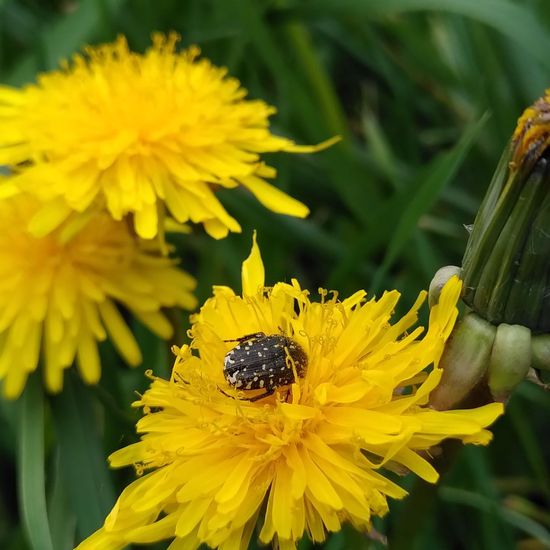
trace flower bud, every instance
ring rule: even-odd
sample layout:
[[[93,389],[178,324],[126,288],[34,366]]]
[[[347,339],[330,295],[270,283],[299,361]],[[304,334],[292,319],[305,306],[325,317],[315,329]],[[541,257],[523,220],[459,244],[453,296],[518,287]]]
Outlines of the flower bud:
[[[464,301],[475,311],[494,324],[504,323],[524,325],[538,332],[550,331],[550,302],[548,298],[547,277],[550,271],[550,195],[546,192],[550,179],[550,154],[545,153],[534,165],[532,171],[525,174],[523,169],[500,175],[498,170],[475,222],[463,262],[463,275],[465,287]]]
[[[437,304],[442,290],[446,283],[455,275],[460,279],[461,273],[461,267],[449,265],[439,269],[434,276],[429,286],[428,300],[430,308]]]
[[[531,365],[531,332],[528,328],[521,325],[509,325],[503,322],[497,328],[488,368],[488,385],[492,395],[497,401],[505,401],[517,385],[525,379]]]
[[[546,371],[550,371],[550,334],[542,334],[531,337],[531,346],[532,366],[536,369]]]
[[[460,271],[464,286],[463,302],[472,310],[454,330],[441,359],[444,372],[440,385],[431,396],[432,405],[438,409],[453,407],[475,389],[488,389],[495,400],[505,401],[521,380],[538,378],[532,369],[550,370],[550,192],[550,89],[545,96],[523,112],[510,143],[505,150],[474,222]],[[430,286],[430,306],[436,301],[439,287],[450,266],[439,271]]]
[[[430,403],[433,408],[440,410],[447,410],[453,408],[464,399],[485,376],[491,354],[497,328],[474,313],[470,312],[455,327],[447,343],[439,364],[443,369],[442,379],[430,396]]]

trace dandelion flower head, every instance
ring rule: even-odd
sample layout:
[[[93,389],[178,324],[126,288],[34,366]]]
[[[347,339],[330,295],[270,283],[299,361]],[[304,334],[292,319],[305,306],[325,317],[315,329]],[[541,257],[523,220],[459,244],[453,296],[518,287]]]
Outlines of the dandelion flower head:
[[[119,308],[121,306],[156,334],[165,339],[172,335],[172,327],[162,312],[161,307],[195,308],[196,300],[192,293],[195,283],[193,278],[175,265],[169,258],[156,254],[150,241],[147,245],[139,241],[125,222],[117,222],[104,212],[95,212],[87,216],[73,216],[46,237],[35,237],[26,231],[26,224],[40,206],[34,197],[22,194],[0,202],[0,348],[0,377],[3,381],[3,392],[9,398],[17,398],[24,387],[28,375],[36,369],[41,358],[43,362],[45,385],[52,392],[61,391],[63,382],[63,372],[76,360],[82,378],[88,383],[96,383],[100,377],[100,362],[97,343],[109,338],[128,364],[137,366],[142,360],[139,347]]]
[[[87,48],[83,54],[77,54],[58,71],[42,74],[36,83],[20,88],[0,87],[0,164],[9,165],[19,175],[1,192],[5,195],[25,190],[37,195],[46,205],[29,226],[35,235],[44,235],[63,221],[71,211],[85,211],[94,201],[103,204],[117,221],[127,214],[133,215],[136,232],[143,238],[153,238],[158,233],[165,207],[176,222],[201,222],[212,237],[222,238],[230,231],[241,231],[238,222],[228,214],[213,192],[218,187],[232,188],[243,186],[252,192],[263,205],[276,212],[301,217],[307,216],[308,208],[268,183],[265,178],[275,178],[275,170],[261,162],[260,153],[273,151],[310,152],[330,145],[334,139],[317,146],[298,146],[291,140],[270,134],[268,119],[276,110],[261,100],[249,100],[237,79],[227,76],[227,71],[199,58],[197,46],[176,53],[177,34],[153,35],[153,46],[143,54],[131,52],[123,36],[113,43]]]
[[[316,543],[348,522],[361,531],[368,530],[373,516],[383,516],[388,510],[387,497],[402,498],[407,492],[383,475],[384,468],[411,471],[432,483],[439,477],[423,452],[448,437],[485,445],[492,435],[485,428],[502,413],[502,404],[491,404],[477,409],[439,412],[427,407],[428,395],[442,377],[437,365],[428,375],[422,369],[437,362],[456,318],[461,284],[456,277],[445,286],[438,305],[431,310],[429,330],[420,341],[421,328],[413,329],[424,292],[405,316],[392,324],[390,320],[400,294],[394,290],[367,301],[362,290],[343,300],[322,291],[320,301],[312,301],[296,280],[266,288],[259,249],[254,242],[250,257],[242,264],[243,296],[224,286],[214,287],[214,294],[193,318],[191,345],[179,348],[171,381],[154,378],[151,386],[137,402],[145,414],[136,426],[142,439],[112,454],[109,461],[114,468],[133,464],[141,475],[124,490],[101,529],[79,545],[78,550],[119,549],[130,543],[144,543],[173,538],[170,549],[197,549],[201,543],[226,550],[247,548],[257,524],[260,542],[278,544],[281,549],[293,549],[305,532]],[[260,399],[261,390],[238,389],[226,381],[223,371],[225,357],[244,334],[286,335],[308,354],[307,369],[290,384]],[[288,367],[297,370],[289,358]]]

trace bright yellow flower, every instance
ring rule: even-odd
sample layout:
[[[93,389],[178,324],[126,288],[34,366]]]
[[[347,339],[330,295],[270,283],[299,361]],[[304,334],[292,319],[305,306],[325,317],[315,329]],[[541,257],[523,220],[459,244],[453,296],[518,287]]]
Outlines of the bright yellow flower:
[[[215,287],[213,295],[194,318],[192,344],[179,349],[171,381],[154,378],[151,387],[136,403],[146,414],[136,425],[142,441],[115,452],[109,459],[113,467],[134,465],[141,476],[124,490],[104,526],[77,548],[81,550],[118,549],[132,542],[143,543],[175,537],[170,549],[197,549],[201,543],[226,550],[246,549],[257,521],[262,525],[258,536],[264,544],[276,539],[281,549],[292,549],[305,532],[317,543],[348,521],[358,529],[369,530],[372,516],[387,513],[387,497],[402,498],[407,492],[383,476],[383,468],[411,471],[433,483],[439,476],[422,452],[448,437],[485,445],[492,435],[484,429],[502,413],[502,404],[492,404],[472,410],[437,412],[427,406],[428,395],[442,376],[437,366],[428,375],[422,369],[438,361],[457,314],[455,305],[462,287],[456,277],[448,283],[430,316],[430,328],[420,341],[421,327],[406,333],[417,320],[417,311],[426,296],[423,292],[409,313],[393,324],[389,323],[400,294],[394,290],[367,302],[362,290],[342,301],[321,291],[321,302],[313,302],[297,281],[264,287],[264,269],[256,243],[243,267],[243,297],[238,296],[228,287]],[[225,380],[223,371],[226,354],[238,344],[232,340],[259,333],[289,337],[307,353],[309,363],[302,377],[271,395],[257,400],[250,400],[263,390],[239,391]],[[247,344],[258,356],[260,337],[239,344],[245,353]],[[296,369],[289,353],[287,367]]]
[[[95,202],[103,203],[116,220],[132,212],[137,233],[144,238],[152,238],[157,234],[165,203],[170,214],[179,222],[202,222],[207,232],[215,238],[225,237],[229,231],[240,231],[240,225],[225,210],[214,194],[216,187],[234,188],[241,185],[248,189],[268,208],[276,212],[301,217],[307,216],[308,208],[265,181],[276,176],[275,170],[261,162],[260,153],[277,151],[310,152],[324,148],[336,140],[330,140],[318,146],[298,146],[293,141],[270,134],[268,119],[276,110],[262,101],[246,99],[246,92],[235,78],[228,77],[226,69],[215,67],[207,59],[198,59],[199,51],[196,46],[179,53],[175,52],[176,35],[154,35],[152,47],[143,55],[130,52],[123,36],[114,43],[86,49],[84,55],[76,55],[58,71],[41,75],[37,83],[20,89],[0,86],[0,164],[9,165],[19,173],[13,185],[4,187],[3,195],[23,189],[39,196],[47,205],[31,222],[31,231],[40,237],[58,225],[74,210],[82,212]]]
[[[0,202],[0,377],[3,381],[3,392],[9,399],[19,396],[30,373],[36,369],[42,355],[45,383],[50,392],[62,390],[64,368],[71,366],[75,359],[82,377],[86,383],[96,383],[100,377],[100,364],[97,343],[109,337],[127,363],[136,365],[142,362],[140,350],[117,305],[122,306],[164,340],[172,335],[172,327],[161,311],[162,307],[180,307],[192,310],[196,304],[192,291],[195,285],[193,278],[175,266],[173,261],[145,249],[125,222],[117,222],[105,213],[95,213],[87,217],[74,216],[53,232],[42,238],[33,237],[25,229],[28,219],[34,215],[38,207],[35,199],[24,194]]]

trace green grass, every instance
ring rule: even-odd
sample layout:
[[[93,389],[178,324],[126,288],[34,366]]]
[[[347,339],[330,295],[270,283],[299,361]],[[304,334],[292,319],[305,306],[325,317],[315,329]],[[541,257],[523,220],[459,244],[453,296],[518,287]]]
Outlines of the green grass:
[[[226,207],[241,223],[244,232],[213,242],[199,229],[176,240],[184,265],[199,278],[199,300],[208,297],[212,283],[240,287],[240,264],[249,252],[252,230],[256,228],[270,282],[297,276],[306,288],[325,286],[347,294],[364,287],[371,293],[396,288],[404,294],[402,309],[411,304],[439,266],[460,263],[468,235],[463,225],[471,222],[519,114],[550,85],[550,4],[544,0],[186,0],[91,0],[71,1],[0,0],[0,83],[27,83],[84,44],[102,42],[124,33],[134,49],[146,49],[152,30],[181,32],[183,44],[198,43],[204,54],[239,78],[252,97],[262,98],[279,108],[272,122],[275,131],[304,143],[316,143],[338,133],[344,141],[324,153],[306,156],[274,155],[270,160],[279,170],[277,185],[310,206],[312,215],[304,221],[271,214],[243,191],[219,193]],[[141,369],[130,371],[120,367],[111,350],[104,349],[103,360],[111,365],[98,388],[86,389],[76,378],[66,377],[67,393],[60,398],[0,404],[0,547],[8,550],[43,549],[49,536],[56,550],[70,549],[74,531],[79,537],[93,530],[133,472],[107,472],[103,455],[134,439],[133,426],[137,413],[129,409],[134,393],[148,384]],[[458,449],[451,469],[436,489],[405,479],[413,494],[408,500],[393,504],[389,517],[375,524],[389,539],[391,549],[501,549],[550,547],[549,429],[550,397],[526,384],[513,396],[508,413],[495,427],[495,440],[489,448]],[[163,344],[143,333],[145,366],[165,375],[170,360]],[[368,541],[347,528],[327,541],[325,549],[380,548],[380,542]],[[43,423],[20,435],[34,406]],[[31,524],[39,528],[29,540],[22,531]],[[68,442],[67,437],[84,433],[93,436]]]

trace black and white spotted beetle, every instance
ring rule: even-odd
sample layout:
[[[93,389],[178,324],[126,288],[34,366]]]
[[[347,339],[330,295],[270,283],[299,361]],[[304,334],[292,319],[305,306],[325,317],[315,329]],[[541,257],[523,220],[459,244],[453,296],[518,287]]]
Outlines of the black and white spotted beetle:
[[[298,377],[303,377],[306,371],[308,360],[307,356],[302,347],[289,337],[278,334],[267,335],[263,333],[255,333],[233,340],[226,340],[238,342],[236,346],[226,354],[224,361],[224,376],[228,383],[236,389],[247,390],[257,390],[264,389],[266,392],[248,399],[253,401],[263,398],[274,393],[277,388],[291,384],[295,381],[294,376],[293,363]]]

